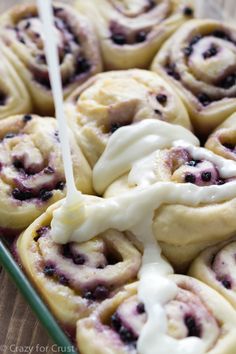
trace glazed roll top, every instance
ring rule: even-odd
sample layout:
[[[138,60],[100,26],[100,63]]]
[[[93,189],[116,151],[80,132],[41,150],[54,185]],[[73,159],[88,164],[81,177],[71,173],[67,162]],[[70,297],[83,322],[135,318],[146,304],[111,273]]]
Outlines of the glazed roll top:
[[[99,74],[92,78],[81,87],[74,91],[65,104],[65,111],[73,130],[77,132],[78,142],[91,165],[94,165],[103,152],[110,136],[119,128],[125,125],[129,125],[140,121],[149,118],[166,121],[170,123],[182,125],[188,129],[192,129],[187,112],[181,101],[170,86],[161,78],[157,74],[142,70],[134,69],[126,71],[116,71]]]
[[[230,159],[236,161],[235,146],[236,148],[236,114],[234,114],[230,117],[223,123],[211,134],[206,142],[205,146],[210,150],[228,159]]]
[[[235,346],[235,325],[236,317],[235,312],[228,302],[216,292],[204,284],[190,277],[178,275],[172,275],[171,278],[177,285],[178,289],[176,297],[165,304],[163,309],[167,317],[167,334],[177,341],[189,337],[196,337],[201,339],[205,348],[204,353],[219,353],[232,354]],[[147,318],[144,304],[137,297],[135,283],[131,286],[126,287],[125,291],[119,293],[113,299],[105,301],[95,312],[91,317],[78,321],[77,328],[77,340],[78,346],[83,354],[108,354],[123,354],[130,353],[134,354],[144,352],[144,348],[140,347],[139,342],[139,338],[141,334]],[[166,348],[159,348],[161,353],[165,353]],[[151,353],[146,347],[146,353]],[[153,343],[149,342],[150,348]],[[157,332],[154,336],[158,336]]]
[[[41,117],[34,115],[17,115],[1,121],[0,130],[0,206],[0,227],[1,233],[7,234],[11,230],[16,232],[26,227],[38,216],[44,212],[49,205],[64,197],[66,191],[64,171],[62,161],[56,120],[53,118]],[[90,168],[79,147],[76,142],[72,132],[70,131],[70,138],[75,179],[77,188],[86,193],[92,193],[91,172]]]
[[[164,1],[150,0],[132,1],[124,0],[120,1],[114,0],[94,0],[90,1],[76,1],[78,9],[88,16],[92,21],[96,27],[100,40],[104,62],[107,69],[128,69],[134,67],[143,68],[147,68],[160,46],[180,25],[194,16],[194,6],[193,1],[184,0],[178,1],[172,0]]]
[[[137,279],[137,274],[141,264],[141,253],[135,244],[123,233],[113,229],[107,230],[86,242],[79,243],[73,242],[62,244],[55,243],[52,238],[51,227],[52,211],[60,205],[54,205],[48,209],[46,213],[39,217],[20,237],[17,244],[17,250],[23,267],[45,299],[56,316],[62,323],[70,327],[74,327],[77,319],[86,316],[100,303],[104,300],[113,296],[125,285]],[[97,197],[87,197],[85,202],[90,204],[96,202]]]
[[[177,89],[188,109],[194,126],[199,133],[206,135],[227,118],[235,111],[236,105],[236,78],[235,74],[236,64],[236,33],[235,28],[224,23],[211,20],[192,20],[180,28],[164,45],[154,60],[151,68],[162,75]]]
[[[130,193],[144,193],[152,188],[160,191],[156,195],[156,206],[153,219],[153,231],[156,238],[161,244],[164,253],[173,265],[178,269],[182,266],[186,267],[191,260],[205,247],[226,239],[234,232],[236,226],[235,221],[236,196],[235,192],[236,172],[236,166],[235,161],[230,161],[205,148],[198,147],[198,142],[192,133],[181,127],[174,126],[160,121],[145,120],[132,127],[124,127],[115,132],[110,139],[105,151],[95,166],[93,172],[93,182],[96,191],[109,198],[115,196],[126,195]],[[150,206],[155,204],[154,195],[150,201]]]
[[[0,53],[0,119],[8,117],[15,114],[28,113],[32,111],[32,107],[31,100],[30,96],[23,82],[10,62],[7,58],[6,51],[7,53],[7,49],[2,42]]]
[[[42,114],[53,114],[53,102],[42,36],[42,30],[41,23],[38,17],[38,11],[36,5],[28,4],[23,5],[17,5],[1,16],[0,21],[0,35],[3,40],[10,49],[7,53],[8,58],[24,81],[28,88],[32,97],[36,112]],[[55,28],[54,30],[58,45],[60,65],[64,94],[65,97],[69,95],[73,89],[79,85],[91,76],[101,70],[101,63],[98,45],[93,28],[87,19],[76,12],[76,10],[66,5],[58,3],[54,4]]]
[[[213,288],[223,295],[236,309],[236,289],[235,266],[235,257],[236,247],[235,236],[234,238],[225,242],[219,244],[215,246],[210,247],[203,251],[198,258],[196,258],[190,268],[189,273],[193,276],[199,279]]]

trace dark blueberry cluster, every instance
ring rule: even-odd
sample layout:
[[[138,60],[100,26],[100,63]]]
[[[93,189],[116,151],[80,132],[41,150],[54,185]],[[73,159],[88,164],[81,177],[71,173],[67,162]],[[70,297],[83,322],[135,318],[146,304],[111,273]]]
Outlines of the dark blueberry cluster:
[[[42,227],[36,230],[36,237],[33,239],[37,242],[38,241],[40,237],[44,236],[48,231],[50,228],[49,226],[42,226]]]
[[[176,71],[176,65],[172,63],[173,64],[167,64],[165,69],[166,69],[167,74],[172,77],[176,80],[179,81],[181,77],[180,78],[180,74]]]
[[[123,325],[121,320],[118,314],[116,313],[111,316],[111,325],[114,330],[118,333],[122,341],[127,344],[131,345],[136,346],[137,339],[138,339],[136,335],[132,332],[132,330]]]
[[[108,288],[104,285],[98,285],[92,290],[86,290],[84,293],[83,297],[87,299],[88,300],[97,301],[101,301],[107,298],[108,298],[110,292]]]
[[[156,97],[156,99],[159,103],[163,105],[166,104],[167,100],[167,96],[164,94],[158,94]]]
[[[225,276],[226,277],[218,277],[217,280],[225,287],[223,288],[229,289],[233,288],[232,287],[231,281]]]
[[[206,59],[213,57],[218,53],[218,49],[217,48],[213,43],[208,50],[203,53],[203,58]]]
[[[183,11],[184,15],[188,17],[192,17],[194,14],[193,8],[189,7],[185,7]]]
[[[61,285],[69,286],[69,279],[65,276],[62,274],[57,274],[56,267],[52,264],[48,264],[46,265],[45,266],[43,271],[44,273],[47,277],[53,277],[55,276]]]
[[[236,74],[234,73],[228,75],[218,83],[218,86],[223,88],[225,89],[229,89],[234,86],[236,85]]]
[[[188,337],[194,336],[195,337],[201,337],[201,327],[197,322],[195,318],[190,314],[189,314],[184,317],[184,322],[188,330]]]
[[[73,263],[77,265],[81,265],[85,264],[86,260],[86,259],[85,255],[76,253],[72,251],[71,244],[69,243],[62,246],[62,255],[67,258],[72,259]]]
[[[142,302],[138,304],[136,308],[138,314],[142,314],[145,313],[145,307],[144,302],[143,304]]]
[[[17,200],[24,201],[35,198],[39,198],[40,200],[45,201],[49,200],[53,195],[53,193],[52,191],[45,188],[41,189],[38,194],[31,190],[25,188],[21,189],[16,187],[12,190],[12,194],[13,198]]]
[[[202,93],[202,92],[198,94],[197,97],[200,103],[205,107],[211,104],[212,102],[211,98],[205,93]]]

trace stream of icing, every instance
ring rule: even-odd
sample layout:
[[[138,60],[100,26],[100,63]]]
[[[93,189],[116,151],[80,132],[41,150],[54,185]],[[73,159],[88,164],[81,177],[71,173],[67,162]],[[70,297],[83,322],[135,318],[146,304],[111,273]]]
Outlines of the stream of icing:
[[[161,251],[154,237],[152,230],[152,222],[154,211],[164,203],[180,203],[188,205],[198,205],[202,203],[211,203],[224,200],[228,197],[236,196],[236,182],[231,182],[226,185],[219,186],[199,187],[191,184],[159,183],[149,184],[144,188],[137,189],[115,198],[105,199],[97,198],[94,203],[86,203],[87,198],[77,191],[74,183],[72,162],[66,124],[63,114],[63,98],[58,58],[53,26],[53,18],[50,0],[38,0],[45,38],[45,46],[58,122],[67,187],[67,197],[61,207],[54,211],[52,223],[52,236],[55,242],[64,243],[72,241],[81,242],[88,240],[109,228],[113,228],[122,231],[131,230],[144,245],[143,263],[139,275],[140,279],[138,291],[138,295],[144,303],[148,315],[148,319],[138,341],[138,353],[143,354],[175,354],[199,354],[204,353],[204,345],[201,339],[193,337],[177,340],[167,335],[167,320],[163,305],[175,297],[177,292],[177,286],[168,277],[173,271],[170,265],[161,256]],[[103,156],[94,171],[94,182],[97,190],[102,192],[114,179],[120,176],[132,167],[133,162],[144,158],[159,148],[174,146],[180,139],[186,142],[194,154],[194,145],[198,146],[198,140],[189,132],[183,128],[165,123],[149,120],[128,128],[121,128],[113,135]],[[110,155],[109,151],[111,145],[114,150]]]
[[[70,148],[68,129],[64,115],[63,104],[63,93],[60,70],[58,50],[56,33],[54,25],[54,18],[51,0],[37,0],[39,12],[42,24],[44,42],[45,46],[45,51],[49,70],[49,74],[55,108],[56,117],[58,122],[58,128],[62,154],[67,190],[67,195],[61,209],[61,223],[67,225],[72,228],[74,224],[74,221],[71,217],[71,212],[75,207],[77,211],[79,206],[81,219],[84,215],[83,198],[82,193],[77,190],[75,184],[73,172],[73,166]],[[78,214],[76,219],[78,222]]]

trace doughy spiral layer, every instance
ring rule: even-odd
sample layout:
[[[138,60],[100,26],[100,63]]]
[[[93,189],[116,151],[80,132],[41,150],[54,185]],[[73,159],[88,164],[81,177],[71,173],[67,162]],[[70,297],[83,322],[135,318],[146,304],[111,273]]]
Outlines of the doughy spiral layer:
[[[235,231],[236,225],[235,213],[236,209],[236,199],[232,198],[220,203],[203,204],[199,206],[190,206],[178,204],[164,204],[155,211],[153,222],[153,229],[155,236],[160,243],[164,254],[176,269],[183,270],[196,255],[203,249],[208,246],[228,238]],[[221,163],[227,164],[229,162],[205,149],[196,147],[177,146],[170,149],[158,150],[145,160],[141,160],[132,166],[128,174],[125,174],[109,186],[105,193],[105,197],[110,197],[115,195],[119,195],[135,188],[142,188],[146,179],[152,184],[158,182],[189,183],[194,184],[200,187],[206,187],[216,185],[220,188],[227,183],[236,179],[236,173],[227,179],[223,174],[223,169],[220,167]]]
[[[152,66],[152,70],[164,76],[177,90],[186,105],[193,123],[197,131],[204,135],[206,135],[227,118],[235,111],[236,107],[236,29],[224,23],[211,20],[192,20],[181,27],[164,45],[154,60]]]
[[[203,251],[200,255],[193,263],[189,271],[189,274],[199,279],[213,288],[223,295],[233,306],[236,310],[236,286],[235,267],[235,263],[236,245],[235,238],[230,240],[208,248]]]
[[[176,298],[168,302],[164,307],[167,317],[167,322],[168,334],[177,340],[193,336],[201,338],[206,348],[205,353],[218,354],[222,353],[227,354],[233,354],[236,343],[235,334],[236,315],[235,312],[228,302],[216,292],[204,284],[190,277],[178,275],[174,275],[170,276],[178,286],[178,292]],[[98,308],[89,318],[78,321],[77,326],[77,342],[82,354],[138,354],[136,347],[138,338],[146,321],[145,307],[139,302],[136,293],[136,285],[132,284],[119,293],[113,298],[104,302]]]
[[[194,14],[194,2],[190,0],[141,0],[137,1],[129,0],[91,0],[89,1],[77,1],[77,5],[78,9],[91,19],[98,32],[104,61],[107,69],[127,69],[136,67],[141,68],[148,68],[152,59],[163,42],[184,22],[192,18]]]
[[[161,78],[157,74],[142,70],[134,69],[126,71],[115,71],[99,74],[92,78],[82,86],[73,92],[65,104],[65,111],[72,128],[76,133],[78,138],[78,142],[91,165],[94,165],[103,152],[111,134],[122,126],[138,122],[145,119],[151,118],[166,121],[170,123],[182,125],[188,129],[192,129],[187,112],[181,101],[170,86]]]
[[[54,243],[51,237],[50,230],[50,225],[53,211],[58,205],[52,206],[31,225],[20,237],[17,243],[17,248],[20,259],[25,270],[45,299],[56,316],[63,324],[72,328],[76,325],[76,320],[89,314],[98,304],[106,299],[111,297],[123,286],[135,280],[139,269],[141,265],[141,253],[133,243],[122,233],[115,230],[108,230],[89,241],[81,243],[72,243],[61,245]],[[96,201],[96,197],[87,197],[87,203],[92,203]]]
[[[236,114],[234,114],[230,117],[223,123],[211,134],[206,142],[205,146],[210,150],[211,150],[217,154],[222,156],[225,158],[236,161],[236,153],[235,155],[236,149]]]
[[[11,116],[15,114],[27,113],[31,112],[32,108],[31,99],[29,94],[23,82],[18,75],[16,71],[8,59],[6,54],[8,51],[7,47],[5,47],[1,42],[0,57],[0,119],[5,118]]]
[[[9,48],[7,55],[18,73],[22,78],[30,91],[37,113],[44,114],[53,114],[53,102],[50,83],[43,42],[41,24],[39,19],[36,5],[30,4],[24,5],[17,5],[1,16],[0,21],[0,36]],[[71,7],[63,4],[54,4],[55,28],[55,34],[58,44],[61,74],[65,98],[72,92],[72,90],[94,74],[101,71],[101,63],[98,45],[93,29],[87,19],[79,14]]]
[[[61,156],[57,127],[57,121],[53,118],[41,117],[34,115],[18,115],[2,120],[0,126],[0,227],[1,233],[5,233],[10,229],[17,231],[21,230],[29,225],[32,221],[46,210],[48,206],[65,196],[65,179]],[[76,142],[72,132],[70,131],[70,138],[72,153],[75,181],[78,189],[86,193],[92,193],[91,170],[79,147]]]

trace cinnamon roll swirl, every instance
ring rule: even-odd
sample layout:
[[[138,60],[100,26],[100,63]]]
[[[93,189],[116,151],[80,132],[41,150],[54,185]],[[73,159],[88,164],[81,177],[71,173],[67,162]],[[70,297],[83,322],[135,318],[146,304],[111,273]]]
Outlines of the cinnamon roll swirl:
[[[20,237],[17,243],[17,248],[21,262],[26,272],[46,301],[53,312],[60,322],[70,328],[74,328],[78,319],[87,316],[103,301],[108,298],[112,298],[117,291],[127,284],[135,280],[141,264],[141,253],[135,245],[121,232],[112,229],[108,230],[88,241],[80,243],[72,242],[63,245],[53,242],[51,234],[51,225],[52,213],[59,204],[54,204],[29,227]],[[86,202],[91,203],[96,202],[97,197],[87,197]]]
[[[224,157],[224,158],[236,161],[236,153],[235,155],[236,149],[235,150],[236,142],[236,114],[234,114],[230,117],[223,123],[211,134],[206,142],[205,146],[210,150],[211,150],[217,154]]]
[[[187,107],[194,126],[199,133],[205,136],[232,114],[236,108],[236,77],[235,73],[236,65],[236,30],[225,23],[211,20],[191,20],[180,28],[164,45],[152,63],[152,70],[160,74],[170,82],[174,86]]]
[[[10,49],[7,53],[9,59],[27,86],[32,97],[36,112],[40,114],[51,115],[54,109],[48,70],[44,50],[41,25],[38,15],[37,6],[32,4],[16,5],[0,17],[0,35],[3,40]],[[59,3],[54,4],[55,28],[55,35],[57,39],[62,80],[64,93],[64,97],[67,97],[72,91],[76,87],[93,75],[101,70],[101,62],[98,45],[95,34],[91,25],[87,19],[79,14],[72,7]]]
[[[189,337],[197,337],[201,339],[204,344],[205,349],[204,353],[219,354],[233,354],[235,349],[236,343],[235,335],[236,317],[235,311],[225,299],[215,291],[199,281],[190,277],[178,275],[170,275],[171,279],[178,285],[178,291],[176,297],[164,305],[164,310],[167,317],[167,323],[168,335],[177,340],[179,340]],[[102,303],[90,317],[85,319],[79,320],[77,324],[77,342],[82,354],[124,354],[128,353],[137,354],[139,351],[139,345],[138,340],[147,318],[144,305],[138,298],[136,290],[136,284],[132,284],[119,293],[113,298]]]
[[[34,115],[18,115],[2,120],[0,127],[0,233],[6,235],[11,232],[18,232],[28,226],[32,221],[46,210],[48,206],[65,196],[66,187],[56,120],[53,118],[41,117]],[[88,164],[75,140],[73,133],[70,131],[70,137],[75,180],[78,189],[86,193],[92,193],[91,170]]]
[[[219,293],[223,295],[232,305],[236,310],[236,295],[235,262],[236,246],[235,237],[232,239],[206,249],[195,259],[190,268],[189,273],[191,275],[207,284],[213,288]]]
[[[236,166],[235,162],[231,161],[229,166],[229,161],[213,153],[206,149],[186,144],[181,144],[168,149],[157,150],[148,156],[137,161],[126,168],[126,173],[121,169],[111,166],[113,177],[121,175],[112,184],[108,184],[107,176],[110,173],[106,171],[104,182],[107,186],[105,197],[117,196],[132,190],[144,188],[150,184],[170,182],[177,184],[190,184],[202,188],[202,192],[206,188],[205,194],[210,186],[216,186],[221,194],[227,187],[226,185],[236,179]],[[168,202],[161,205],[155,210],[153,221],[153,231],[157,240],[160,241],[164,254],[175,268],[182,271],[197,254],[203,249],[208,246],[227,239],[236,230],[236,221],[235,217],[236,207],[236,200],[228,192],[221,202],[210,202],[198,204],[194,203],[191,205],[182,203]],[[99,185],[101,165],[98,164],[99,170],[95,166],[94,175],[95,190]],[[226,173],[228,167],[228,174]]]
[[[187,112],[181,101],[170,86],[161,78],[157,74],[144,70],[134,69],[126,71],[114,71],[96,75],[72,93],[65,104],[65,110],[69,123],[77,135],[79,143],[86,157],[92,166],[94,165],[103,152],[110,136],[119,128],[123,126],[132,124],[148,118],[162,120],[170,123],[182,125],[188,129],[192,129]]]
[[[194,2],[190,0],[183,0],[179,1],[171,0],[166,1],[148,0],[135,1],[121,0],[91,0],[89,1],[77,1],[77,5],[78,9],[91,19],[97,29],[100,40],[103,58],[107,69],[127,69],[135,67],[142,68],[148,68],[152,59],[163,42],[182,24],[194,16]]]
[[[32,109],[31,99],[27,90],[23,82],[18,75],[16,71],[7,58],[6,51],[7,53],[7,48],[1,43],[0,56],[0,119],[8,117],[17,114],[29,113]]]

